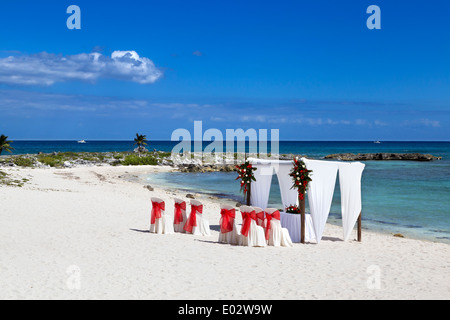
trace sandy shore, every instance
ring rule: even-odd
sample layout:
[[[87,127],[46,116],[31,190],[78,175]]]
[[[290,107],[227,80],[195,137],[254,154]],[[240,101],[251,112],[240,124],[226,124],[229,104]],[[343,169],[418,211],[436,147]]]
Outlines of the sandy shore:
[[[205,196],[199,199],[205,204],[204,215],[211,225],[212,235],[206,238],[184,234],[158,235],[148,233],[150,216],[150,197],[158,196],[164,199],[170,212],[173,205],[173,197],[185,198],[185,194],[157,189],[150,191],[141,185],[123,180],[123,175],[170,169],[163,167],[92,167],[67,169],[1,169],[14,177],[30,179],[23,187],[0,186],[0,299],[276,299],[450,299],[450,246],[446,244],[400,238],[364,231],[363,242],[342,242],[342,228],[327,224],[324,240],[319,244],[296,245],[292,248],[252,248],[218,244],[219,201]]]

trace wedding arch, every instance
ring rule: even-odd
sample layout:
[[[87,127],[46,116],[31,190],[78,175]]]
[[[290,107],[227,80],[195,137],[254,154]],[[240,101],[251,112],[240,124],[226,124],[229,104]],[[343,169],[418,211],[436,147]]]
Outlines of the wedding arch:
[[[339,177],[341,196],[341,207],[344,241],[348,240],[355,225],[358,221],[358,241],[361,241],[361,216],[362,212],[361,191],[361,179],[365,165],[360,162],[343,162],[302,159],[307,169],[312,171],[312,180],[309,185],[308,198],[310,212],[316,241],[320,242],[329,215],[338,173]],[[301,229],[302,243],[304,243],[305,223],[304,200],[299,201],[298,191],[291,188],[293,183],[292,177],[289,175],[293,167],[293,161],[249,158],[248,162],[256,169],[253,174],[255,179],[251,181],[248,189],[247,202],[253,206],[267,208],[273,174],[277,174],[283,206],[285,208],[292,205],[299,205],[303,208],[301,216]]]

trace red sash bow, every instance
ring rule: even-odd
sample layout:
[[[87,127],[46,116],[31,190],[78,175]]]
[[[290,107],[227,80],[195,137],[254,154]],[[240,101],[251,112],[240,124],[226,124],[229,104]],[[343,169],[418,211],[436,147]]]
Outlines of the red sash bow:
[[[264,229],[264,211],[259,211],[261,212],[256,213],[257,220],[257,224],[263,227]]]
[[[198,225],[197,224],[196,214],[197,212],[201,214],[202,214],[203,209],[203,205],[197,205],[199,206],[193,205],[191,205],[191,213],[188,220],[185,225],[183,229],[187,232],[190,233],[192,233],[193,227]]]
[[[277,210],[270,214],[269,215],[266,211],[266,222],[267,220],[266,226],[265,237],[266,235],[266,240],[269,240],[270,234],[271,224],[271,220],[273,219],[280,220],[280,212]]]
[[[221,209],[221,214],[222,218],[221,225],[221,233],[227,233],[232,231],[235,217],[235,209]]]
[[[182,201],[184,202],[179,203],[175,202],[174,222],[174,224],[178,225],[179,224],[183,222],[182,210],[186,210],[186,202]]]
[[[254,210],[250,212],[240,212],[242,213],[243,225],[242,223],[241,233],[243,236],[248,237],[248,234],[250,229],[251,221],[252,219],[256,221],[257,217],[255,212]]]
[[[156,202],[152,201],[152,205],[151,220],[151,224],[155,224],[156,223],[156,219],[160,219],[162,215],[161,216],[161,211],[164,211],[165,209],[165,203],[163,202]]]

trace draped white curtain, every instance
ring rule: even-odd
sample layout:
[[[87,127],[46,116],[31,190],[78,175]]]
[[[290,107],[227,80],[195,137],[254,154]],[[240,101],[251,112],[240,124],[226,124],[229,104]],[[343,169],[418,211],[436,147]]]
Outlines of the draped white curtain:
[[[253,166],[258,169],[254,171],[254,175],[256,180],[251,182],[251,195],[250,199],[251,201],[251,205],[254,206],[259,207],[263,209],[267,208],[269,197],[273,173],[273,168],[271,164],[253,164]]]
[[[289,174],[292,169],[292,162],[288,164],[279,164],[278,169],[277,175],[280,188],[281,196],[284,209],[289,206],[298,204],[298,193],[297,189],[293,189],[291,188],[293,184],[292,178]]]
[[[339,163],[339,176],[341,195],[341,207],[344,236],[344,241],[347,241],[350,237],[352,231],[362,209],[361,196],[361,183],[362,173],[365,167],[365,164],[356,162],[358,163]]]
[[[313,171],[311,175],[312,180],[309,185],[308,196],[309,206],[314,227],[317,243],[320,243],[328,217],[330,210],[335,187],[338,168],[338,163],[336,162],[321,161],[315,160],[310,160],[303,158],[307,169]]]

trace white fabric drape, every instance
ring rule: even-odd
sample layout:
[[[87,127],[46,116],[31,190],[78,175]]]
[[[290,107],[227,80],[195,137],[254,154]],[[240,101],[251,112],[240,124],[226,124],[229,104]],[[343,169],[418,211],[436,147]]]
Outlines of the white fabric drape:
[[[269,164],[256,164],[258,165],[252,165],[258,169],[254,171],[254,175],[256,180],[251,182],[251,196],[250,198],[252,206],[259,207],[263,209],[267,208],[268,204],[269,196],[273,173],[273,167]]]
[[[289,174],[293,167],[292,162],[288,164],[283,164],[279,165],[277,175],[280,188],[280,191],[283,205],[283,209],[289,206],[294,205],[298,205],[298,191],[291,188],[293,184],[292,178]]]
[[[330,161],[310,160],[303,158],[308,170],[313,170],[312,176],[312,180],[309,187],[308,198],[312,224],[314,231],[310,238],[316,238],[317,244],[321,240],[330,210],[336,183],[337,171],[339,171],[341,194],[341,205],[344,234],[344,240],[348,240],[359,215],[361,211],[361,178],[365,165],[359,162],[355,163],[347,163]],[[252,205],[265,209],[267,208],[273,172],[277,173],[284,208],[293,204],[298,204],[298,195],[296,189],[291,189],[292,181],[289,174],[292,169],[292,161],[268,160],[255,159],[251,158],[248,160],[258,169],[255,173],[256,182],[252,182],[251,199]],[[281,223],[283,226],[283,213]]]
[[[363,163],[356,162],[358,163],[339,163],[339,176],[341,195],[341,206],[342,218],[344,237],[344,241],[347,241],[350,237],[352,231],[362,209],[361,196],[361,183],[362,173],[365,167]]]
[[[293,214],[280,212],[281,220],[280,218],[282,227],[287,229],[291,238],[292,242],[297,243],[301,242],[301,214]],[[310,242],[316,240],[314,232],[313,223],[310,214],[305,214],[305,242]]]
[[[317,243],[320,243],[328,217],[330,210],[335,187],[338,168],[338,163],[336,162],[321,161],[315,160],[310,160],[303,158],[307,169],[313,171],[311,176],[312,180],[309,185],[308,196],[309,205]]]

